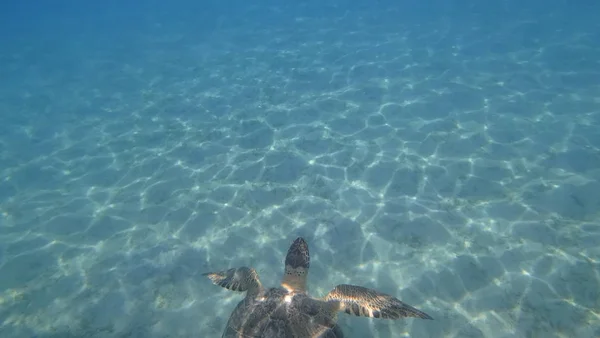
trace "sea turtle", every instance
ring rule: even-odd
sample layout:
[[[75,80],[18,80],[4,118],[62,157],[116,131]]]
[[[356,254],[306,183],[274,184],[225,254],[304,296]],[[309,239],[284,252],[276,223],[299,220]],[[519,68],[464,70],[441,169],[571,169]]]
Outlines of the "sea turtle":
[[[231,315],[222,336],[224,338],[258,337],[267,338],[318,338],[316,337],[340,338],[344,335],[336,323],[337,313],[341,311],[358,316],[389,319],[398,319],[404,317],[413,317],[425,319],[432,319],[429,315],[389,295],[370,289],[358,286],[341,284],[337,286],[322,299],[313,298],[307,294],[306,282],[310,261],[308,246],[305,240],[299,237],[291,245],[286,255],[284,275],[280,287],[264,288],[261,283],[255,270],[247,267],[234,268],[225,271],[204,273],[214,284],[234,291],[247,292],[246,296],[237,306]]]

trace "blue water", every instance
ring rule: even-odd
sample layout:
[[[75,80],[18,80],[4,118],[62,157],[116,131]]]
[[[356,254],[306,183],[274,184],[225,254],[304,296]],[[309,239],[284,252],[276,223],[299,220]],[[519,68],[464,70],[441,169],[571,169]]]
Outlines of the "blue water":
[[[200,273],[245,265],[256,268],[265,286],[279,285],[286,250],[293,239],[304,235],[311,249],[310,293],[322,297],[337,284],[354,283],[387,292],[430,314],[435,320],[384,321],[340,315],[340,323],[348,337],[600,337],[600,8],[598,1],[187,1],[10,1],[0,3],[0,337],[219,337],[240,295],[215,287]]]

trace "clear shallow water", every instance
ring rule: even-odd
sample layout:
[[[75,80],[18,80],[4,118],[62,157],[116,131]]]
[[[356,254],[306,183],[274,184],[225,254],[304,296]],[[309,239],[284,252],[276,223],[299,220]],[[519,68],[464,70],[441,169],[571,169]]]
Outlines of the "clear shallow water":
[[[220,7],[204,3],[176,8],[157,5],[83,8],[60,6],[27,11],[14,7],[3,23],[0,88],[0,333],[13,337],[218,337],[240,296],[215,288],[199,273],[244,265],[255,266],[266,286],[279,283],[284,255],[290,242],[299,234],[308,240],[312,256],[310,291],[320,297],[340,282],[360,284],[392,294],[432,315],[436,321],[378,321],[340,316],[349,337],[591,337],[600,335],[598,286],[600,178],[600,27],[591,19],[596,8],[546,3],[539,7],[522,8],[508,1],[494,8],[473,5],[415,5],[370,7],[331,2],[325,5],[228,4]]]

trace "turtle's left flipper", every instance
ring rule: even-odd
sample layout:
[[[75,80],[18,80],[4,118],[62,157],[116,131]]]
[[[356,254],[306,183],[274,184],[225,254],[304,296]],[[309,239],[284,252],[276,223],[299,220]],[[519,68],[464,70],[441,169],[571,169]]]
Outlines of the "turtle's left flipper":
[[[247,267],[241,267],[239,268],[233,268],[225,271],[204,273],[201,275],[207,276],[214,284],[225,288],[229,290],[242,292],[247,291],[251,295],[258,294],[262,289],[262,285],[255,270]]]

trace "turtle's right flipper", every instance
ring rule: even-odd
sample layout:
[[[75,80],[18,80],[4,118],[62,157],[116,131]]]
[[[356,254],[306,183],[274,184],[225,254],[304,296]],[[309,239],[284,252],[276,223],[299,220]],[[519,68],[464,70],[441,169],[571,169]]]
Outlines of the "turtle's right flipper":
[[[365,317],[391,319],[397,319],[405,317],[411,317],[425,319],[433,319],[431,316],[407,304],[392,296],[370,289],[358,286],[341,284],[335,287],[324,299],[328,302],[333,302],[338,304],[338,310],[343,311],[349,314]]]

